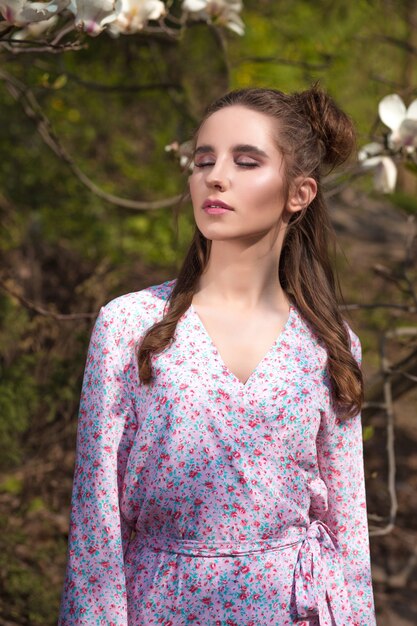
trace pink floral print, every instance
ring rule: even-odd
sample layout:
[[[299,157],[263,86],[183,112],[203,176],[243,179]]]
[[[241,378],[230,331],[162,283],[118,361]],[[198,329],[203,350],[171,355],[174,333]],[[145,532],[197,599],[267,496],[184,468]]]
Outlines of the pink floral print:
[[[303,626],[375,626],[370,570],[360,416],[341,422],[332,406],[324,346],[294,306],[279,337],[244,384],[225,365],[192,305],[179,320],[175,339],[167,349],[153,357],[155,380],[150,387],[138,383],[137,347],[146,329],[161,318],[174,280],[117,298],[101,309],[92,334],[85,369],[80,408],[67,567],[59,621],[60,626],[146,626],[150,625],[263,626],[297,624]],[[360,361],[360,340],[351,332],[353,354]]]

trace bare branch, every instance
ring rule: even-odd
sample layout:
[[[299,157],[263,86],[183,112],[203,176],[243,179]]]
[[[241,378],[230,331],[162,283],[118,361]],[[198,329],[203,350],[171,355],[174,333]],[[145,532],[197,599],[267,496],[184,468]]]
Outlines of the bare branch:
[[[54,46],[58,45],[62,38],[71,32],[75,30],[75,25],[74,21],[71,21],[66,24],[56,33],[55,32],[55,37],[50,44]]]
[[[339,308],[346,311],[351,311],[365,309],[376,309],[380,308],[387,309],[392,309],[401,310],[410,313],[417,313],[417,307],[410,305],[405,305],[393,303],[352,303],[350,304],[341,304]]]
[[[272,56],[264,56],[244,57],[239,59],[238,63],[232,64],[235,66],[244,63],[271,63],[299,68],[311,71],[316,71],[328,69],[332,63],[332,58],[327,54],[325,60],[321,63],[311,63],[301,60],[295,60]]]
[[[417,55],[417,49],[407,41],[404,39],[400,39],[396,37],[387,35],[375,35],[374,38],[375,40],[387,43],[403,50],[412,55]]]
[[[179,91],[183,88],[179,83],[168,82],[152,83],[140,85],[126,85],[124,84],[108,85],[91,81],[84,80],[77,75],[71,72],[65,71],[56,73],[63,74],[78,84],[89,89],[100,92],[133,93],[158,90],[175,89]]]
[[[52,41],[43,40],[17,39],[12,36],[5,39],[0,40],[0,47],[15,55],[23,53],[46,53],[55,54],[70,51],[75,51],[87,48],[88,44],[83,42],[79,39],[66,43],[59,43],[64,36],[75,30],[74,22],[69,22],[63,26]]]
[[[414,244],[416,240],[417,234],[416,224],[416,220],[414,215],[409,215],[407,219],[407,230],[405,246],[405,252],[404,265],[407,266],[411,264],[413,259],[413,250]]]
[[[416,336],[417,334],[417,328],[415,327],[398,327],[386,332],[386,336],[389,338],[395,338],[405,336]]]
[[[387,420],[387,440],[388,478],[388,491],[390,499],[390,511],[388,523],[382,528],[374,528],[370,529],[370,536],[380,536],[385,535],[391,532],[395,525],[398,508],[398,504],[395,479],[396,477],[396,462],[394,444],[395,437],[394,426],[394,415],[392,385],[392,379],[390,376],[390,366],[386,354],[386,336],[381,343],[381,367],[384,378],[383,389],[385,409]]]
[[[387,86],[391,89],[398,91],[398,90],[402,90],[403,86],[402,84],[396,81],[390,80],[380,75],[371,73],[370,75],[370,79],[376,82],[383,84]]]
[[[389,371],[390,374],[400,374],[410,380],[414,382],[417,382],[417,376],[413,375],[410,374],[401,370],[393,368],[392,367]]]
[[[386,582],[387,585],[392,588],[405,588],[409,582],[409,580],[414,569],[417,564],[417,545],[414,545],[411,553],[403,569],[396,573],[388,576]]]
[[[405,358],[389,367],[385,370],[375,375],[368,383],[365,395],[366,403],[364,407],[368,416],[372,415],[377,412],[380,405],[385,405],[386,401],[384,388],[385,380],[389,379],[392,386],[391,390],[391,394],[393,401],[404,395],[414,388],[413,377],[417,376],[417,347]]]
[[[61,159],[67,164],[73,173],[81,183],[97,196],[110,203],[124,208],[143,211],[152,210],[174,206],[183,199],[184,193],[170,198],[156,201],[137,201],[123,198],[106,192],[95,184],[76,164],[72,158],[60,142],[52,127],[51,123],[42,110],[33,93],[28,87],[0,68],[0,76],[5,82],[9,92],[16,101],[20,102],[26,114],[36,125],[37,129],[45,144]]]
[[[70,321],[84,319],[92,319],[97,318],[98,312],[91,312],[67,314],[57,313],[51,310],[35,304],[8,286],[4,280],[0,277],[0,287],[10,295],[15,298],[26,308],[44,317],[49,317],[58,321]]]

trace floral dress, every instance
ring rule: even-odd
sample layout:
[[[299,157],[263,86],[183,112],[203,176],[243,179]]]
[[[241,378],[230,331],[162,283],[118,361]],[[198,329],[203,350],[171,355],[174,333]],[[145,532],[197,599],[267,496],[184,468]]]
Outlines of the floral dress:
[[[360,416],[340,421],[332,407],[325,348],[293,305],[285,327],[244,384],[226,367],[192,304],[178,322],[174,341],[162,353],[152,356],[155,380],[150,387],[138,382],[137,347],[145,331],[161,317],[174,280],[117,298],[101,309],[91,337],[81,397],[67,567],[59,621],[60,625],[146,626],[150,625],[261,626],[296,624],[308,626],[373,626],[375,622],[370,571]],[[360,342],[351,331],[353,354],[360,360]]]

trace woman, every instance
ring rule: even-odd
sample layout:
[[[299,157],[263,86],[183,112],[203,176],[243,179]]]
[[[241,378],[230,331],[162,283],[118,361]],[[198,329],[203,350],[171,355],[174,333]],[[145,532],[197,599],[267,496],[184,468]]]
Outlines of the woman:
[[[91,338],[81,400],[67,572],[59,624],[162,625],[349,625],[375,625],[371,584],[363,469],[360,412],[362,397],[359,341],[341,317],[336,301],[334,277],[327,254],[329,223],[321,188],[321,174],[347,159],[355,143],[352,123],[327,95],[315,88],[292,96],[270,89],[243,89],[226,94],[210,107],[195,136],[194,167],[189,182],[197,230],[178,278],[114,300],[101,309]]]

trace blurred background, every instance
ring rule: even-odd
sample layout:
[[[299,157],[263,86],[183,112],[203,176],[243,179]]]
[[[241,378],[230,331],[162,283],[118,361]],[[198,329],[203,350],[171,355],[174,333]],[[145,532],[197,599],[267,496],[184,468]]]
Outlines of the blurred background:
[[[413,159],[417,131],[409,119],[412,139],[400,147],[390,144],[389,128],[378,119],[378,102],[396,92],[408,106],[417,96],[417,2],[413,0],[276,0],[245,0],[242,8],[239,2],[199,0],[206,12],[190,11],[184,19],[184,2],[166,2],[170,16],[144,22],[139,28],[110,33],[105,29],[93,38],[85,30],[73,31],[64,13],[53,33],[32,31],[21,21],[0,21],[0,609],[0,626],[51,626],[56,623],[65,563],[78,405],[89,335],[99,307],[114,297],[175,277],[193,231],[192,206],[183,201],[178,220],[174,214],[187,177],[179,157],[187,152],[187,143],[206,104],[231,87],[266,86],[288,91],[304,89],[317,80],[356,121],[359,146],[379,141],[381,154],[395,163],[399,180],[383,195],[380,177],[389,176],[390,164],[352,160],[341,173],[334,173],[325,180],[329,206],[339,243],[334,258],[344,292],[343,312],[362,340],[367,402],[363,414],[365,461],[377,619],[381,626],[417,624],[417,281],[416,262],[417,168]],[[2,15],[7,18],[7,2],[0,0]]]

